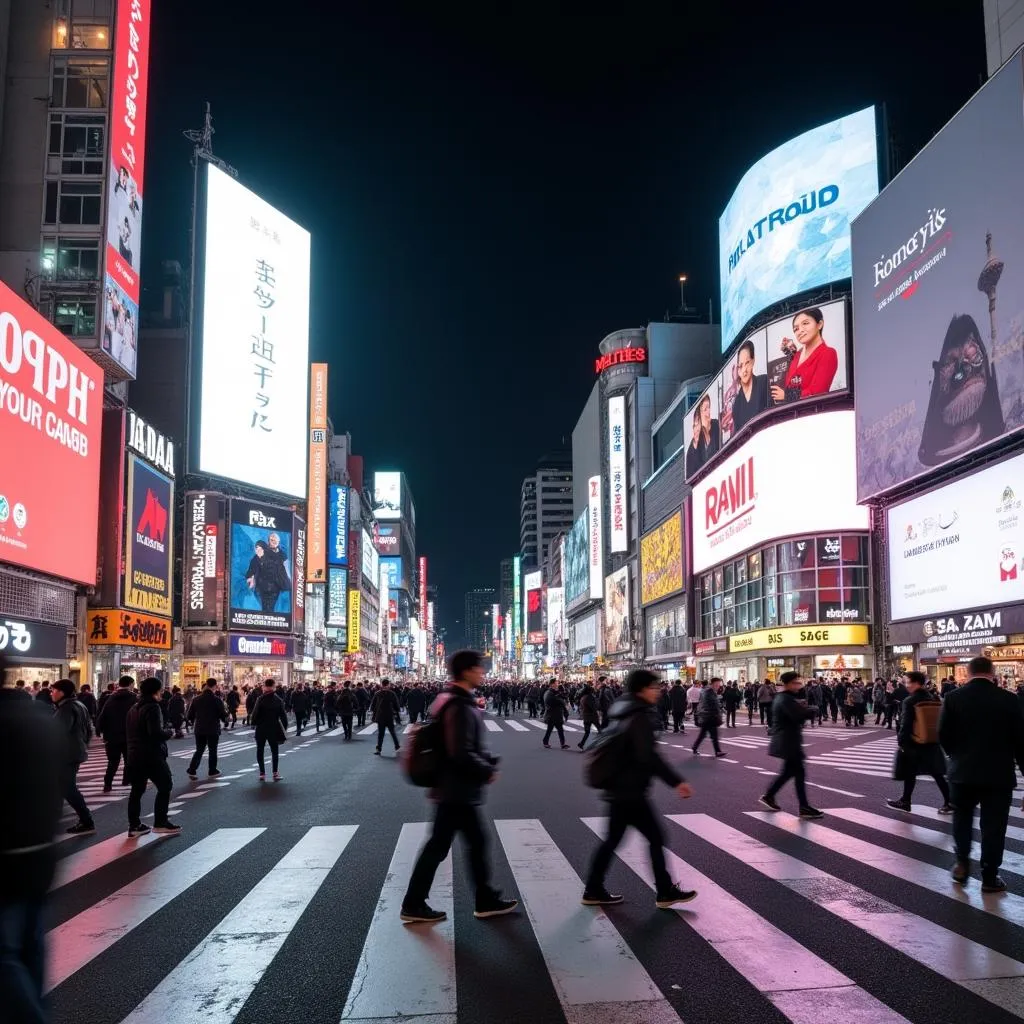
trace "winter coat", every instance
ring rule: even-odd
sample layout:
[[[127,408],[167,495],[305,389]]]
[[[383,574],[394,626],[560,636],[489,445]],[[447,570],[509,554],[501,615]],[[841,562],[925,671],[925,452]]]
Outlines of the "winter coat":
[[[775,700],[776,696],[774,688],[769,684],[765,683],[760,686],[757,692],[757,700],[759,704],[771,703]]]
[[[1016,783],[1015,764],[1024,774],[1024,715],[1016,695],[1001,689],[987,678],[974,678],[945,697],[939,725],[939,741],[949,760],[948,778],[950,783],[1012,790]]]
[[[580,696],[579,703],[580,713],[583,724],[593,726],[597,724],[599,720],[599,710],[596,696],[590,686],[585,686]]]
[[[258,697],[250,716],[257,738],[272,738],[276,740],[279,735],[277,729],[278,724],[286,733],[288,722],[284,702],[276,692],[262,692]]]
[[[371,703],[372,720],[378,724],[391,725],[396,724],[400,717],[400,709],[398,699],[395,693],[389,689],[380,689],[374,696]]]
[[[124,744],[126,740],[126,720],[130,709],[137,701],[137,695],[128,687],[119,687],[108,697],[99,713],[96,723],[97,732],[102,735],[105,742],[112,744]]]
[[[687,695],[681,684],[676,683],[669,689],[669,696],[671,711],[676,714],[684,714],[687,708]]]
[[[709,685],[703,689],[697,712],[698,719],[697,724],[702,728],[722,725],[722,712],[719,697],[714,688]]]
[[[431,789],[431,799],[442,803],[475,804],[482,803],[484,786],[492,779],[499,759],[485,750],[484,739],[483,715],[472,696],[461,687],[451,685],[441,692],[430,706],[430,719],[440,720],[446,754],[440,765],[438,785]]]
[[[151,696],[142,698],[131,707],[127,715],[126,724],[127,759],[129,767],[139,767],[144,768],[167,759],[167,748],[166,741],[172,736],[172,730],[165,725],[162,708],[156,698]]]
[[[799,701],[795,695],[784,690],[775,697],[772,709],[773,726],[769,747],[770,756],[787,760],[803,758],[802,729],[803,723],[817,713]]]
[[[627,695],[614,703],[609,712],[610,728],[616,732],[623,731],[627,734],[621,744],[621,762],[615,774],[613,785],[602,795],[612,801],[635,801],[643,799],[653,778],[658,777],[672,787],[683,781],[682,776],[659,755],[655,740],[655,720],[649,704],[635,695]],[[608,734],[602,742],[616,742],[613,736]]]
[[[898,733],[898,748],[894,759],[893,779],[901,781],[921,775],[946,775],[946,762],[939,744],[916,744],[913,739],[913,730],[916,707],[923,703],[941,705],[941,701],[923,688],[908,697],[903,703],[900,727]]]
[[[220,735],[222,723],[227,723],[228,714],[223,700],[211,689],[204,689],[192,702],[188,711],[188,723],[193,724],[196,737],[214,737]]]
[[[563,725],[568,717],[566,703],[558,691],[549,688],[544,695],[544,721],[546,725],[558,726]]]
[[[185,719],[186,710],[184,697],[179,694],[172,696],[168,702],[166,711],[168,720],[176,729],[180,728]]]
[[[64,741],[64,752],[63,761],[65,765],[80,765],[88,759],[88,741],[92,734],[91,722],[88,713],[83,705],[75,698],[61,700],[56,706],[55,715],[58,728]]]

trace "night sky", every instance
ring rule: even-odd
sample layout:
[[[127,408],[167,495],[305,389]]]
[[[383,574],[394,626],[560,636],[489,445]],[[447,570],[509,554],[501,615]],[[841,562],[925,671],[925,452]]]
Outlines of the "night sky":
[[[507,18],[422,12],[423,4],[366,5],[177,0],[154,3],[143,281],[158,282],[161,259],[187,260],[191,192],[190,147],[180,132],[201,125],[204,100],[213,106],[216,154],[239,169],[241,180],[312,231],[311,357],[331,363],[330,412],[337,430],[348,430],[368,469],[396,467],[407,472],[417,509],[418,547],[440,588],[439,624],[454,627],[466,588],[497,585],[499,559],[518,549],[519,483],[544,453],[568,438],[592,384],[597,343],[611,330],[645,324],[679,305],[678,274],[689,273],[687,304],[718,313],[717,220],[743,170],[774,146],[821,122],[884,101],[903,161],[909,160],[973,93],[986,69],[981,1],[850,4],[690,4],[699,15],[572,18],[526,12]]]

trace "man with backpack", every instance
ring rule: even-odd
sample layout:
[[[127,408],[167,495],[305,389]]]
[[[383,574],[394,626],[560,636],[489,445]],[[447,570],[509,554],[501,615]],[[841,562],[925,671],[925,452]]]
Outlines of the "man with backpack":
[[[92,737],[92,725],[87,710],[75,697],[75,685],[70,679],[60,679],[52,687],[57,725],[64,742],[64,754],[62,780],[63,797],[79,817],[78,823],[66,830],[69,835],[86,835],[95,833],[96,829],[92,816],[77,785],[77,777],[80,766],[88,759],[88,744]]]
[[[446,912],[434,910],[426,903],[437,869],[448,855],[456,832],[462,832],[469,849],[469,858],[475,886],[475,918],[487,918],[507,914],[517,909],[518,901],[504,899],[490,886],[485,834],[477,807],[482,802],[483,787],[496,781],[498,759],[484,748],[483,716],[472,695],[484,678],[483,660],[479,652],[467,650],[453,654],[450,663],[451,681],[430,707],[431,722],[413,735],[411,759],[415,758],[418,750],[432,748],[440,751],[430,795],[436,803],[432,834],[418,855],[401,908],[401,921],[408,923],[435,923],[446,919]],[[413,781],[417,781],[414,768],[408,772]]]
[[[627,694],[613,705],[609,714],[610,724],[588,755],[586,778],[588,785],[601,790],[610,807],[608,833],[592,860],[581,902],[589,907],[621,903],[624,897],[606,890],[604,879],[616,850],[630,826],[636,828],[650,844],[650,855],[656,889],[656,904],[661,910],[692,901],[697,892],[680,890],[668,874],[663,850],[664,838],[659,822],[646,796],[652,778],[657,777],[674,788],[683,799],[692,797],[692,789],[657,751],[651,707],[657,704],[661,691],[657,675],[649,670],[636,669],[629,674],[626,684]]]
[[[904,679],[909,696],[903,701],[893,778],[904,783],[902,798],[887,800],[888,807],[910,813],[917,775],[930,775],[936,783],[943,798],[943,804],[939,809],[939,814],[948,815],[953,813],[947,781],[945,759],[939,744],[939,720],[942,709],[942,701],[926,688],[926,675],[917,671],[906,672]]]

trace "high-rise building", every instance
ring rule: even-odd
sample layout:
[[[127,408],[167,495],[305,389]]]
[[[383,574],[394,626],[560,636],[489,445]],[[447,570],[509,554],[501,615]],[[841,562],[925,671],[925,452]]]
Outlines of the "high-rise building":
[[[524,479],[521,490],[520,529],[520,550],[525,568],[536,568],[544,564],[551,542],[557,535],[571,528],[573,519],[573,478],[572,451],[565,450],[547,454],[540,460],[534,473]]]
[[[492,608],[497,594],[494,588],[476,588],[465,594],[465,616],[463,625],[464,641],[467,647],[480,651],[490,650],[492,643]]]
[[[515,560],[512,556],[501,561],[500,566],[500,575],[498,597],[502,611],[507,611],[512,608],[514,597],[514,584]]]

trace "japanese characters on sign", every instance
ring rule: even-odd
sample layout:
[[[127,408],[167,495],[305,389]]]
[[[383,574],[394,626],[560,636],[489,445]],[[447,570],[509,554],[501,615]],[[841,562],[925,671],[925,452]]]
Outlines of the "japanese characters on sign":
[[[115,645],[166,650],[171,648],[171,620],[118,609],[98,609],[89,611],[87,617],[87,645],[92,646],[108,646]]]
[[[129,452],[127,478],[124,585],[124,606],[169,617],[172,610],[174,485],[171,479],[158,472],[133,454]]]
[[[327,363],[314,363],[311,367],[310,394],[310,428],[309,451],[307,579],[311,583],[323,583],[326,577],[327,551],[327,502],[328,484],[327,477],[328,465],[327,442],[327,399],[328,367]]]
[[[609,528],[612,553],[628,552],[628,520],[626,508],[627,499],[626,422],[625,396],[615,396],[608,400],[609,439],[609,484],[610,518]]]
[[[67,655],[67,631],[65,627],[25,620],[2,618],[0,622],[0,650],[8,657],[14,659],[33,659],[57,661],[64,661]]]
[[[361,642],[361,593],[357,590],[349,591],[348,607],[347,653],[359,653]]]

